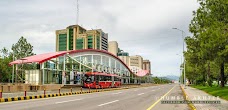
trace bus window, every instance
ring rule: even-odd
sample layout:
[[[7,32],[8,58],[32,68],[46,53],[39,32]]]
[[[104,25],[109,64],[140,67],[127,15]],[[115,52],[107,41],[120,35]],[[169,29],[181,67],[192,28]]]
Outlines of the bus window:
[[[94,80],[94,76],[92,75],[85,75],[85,82],[88,83],[92,83]]]
[[[116,77],[114,77],[114,81],[120,81],[120,78]]]
[[[105,81],[111,81],[111,76],[105,76]]]
[[[100,78],[99,82],[100,81],[105,81],[105,77],[101,75],[99,76]]]

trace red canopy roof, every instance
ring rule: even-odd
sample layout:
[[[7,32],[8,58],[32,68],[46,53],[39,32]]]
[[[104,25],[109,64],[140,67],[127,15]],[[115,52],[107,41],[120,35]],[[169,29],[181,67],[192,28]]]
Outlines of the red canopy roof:
[[[150,72],[147,70],[139,70],[141,71],[137,71],[139,72],[135,75],[140,76],[144,76],[148,74]]]
[[[63,55],[67,53],[67,51],[63,51],[59,52],[55,52],[42,54],[26,57],[15,61],[14,61],[8,64],[12,65],[15,64],[30,63],[42,63],[53,58],[55,58],[59,56]]]

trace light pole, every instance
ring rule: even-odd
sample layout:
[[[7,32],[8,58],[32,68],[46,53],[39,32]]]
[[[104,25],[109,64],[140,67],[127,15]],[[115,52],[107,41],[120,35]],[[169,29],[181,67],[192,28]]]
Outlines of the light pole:
[[[184,31],[177,28],[171,28],[182,32],[183,46],[183,58],[184,72],[184,87],[186,87],[186,81],[185,68],[185,63],[184,50],[184,34],[185,32]]]
[[[182,63],[182,56],[179,54],[175,54],[181,57],[180,70],[180,76],[179,81],[180,79],[180,85],[182,82],[182,78],[181,77],[182,71],[183,69],[181,65]]]

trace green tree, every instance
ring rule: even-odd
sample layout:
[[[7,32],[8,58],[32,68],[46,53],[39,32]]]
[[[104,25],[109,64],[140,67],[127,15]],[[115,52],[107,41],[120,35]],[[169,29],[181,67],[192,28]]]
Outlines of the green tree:
[[[198,47],[199,51],[196,52],[198,57],[198,60],[202,59],[204,59],[200,61],[204,61],[202,65],[201,63],[200,65],[205,68],[205,64],[207,69],[206,71],[208,76],[210,79],[211,73],[211,62],[216,62],[218,66],[219,65],[220,69],[220,73],[221,87],[224,87],[225,80],[224,67],[226,61],[227,63],[227,54],[228,36],[227,32],[228,28],[228,1],[226,0],[198,0],[200,5],[201,6],[195,11],[193,13],[194,18],[193,18],[189,27],[190,32],[194,34],[193,35],[192,39],[197,42],[199,43]],[[202,75],[205,77],[207,75]]]
[[[17,43],[12,45],[12,48],[13,52],[8,52],[10,51],[5,48],[5,47],[2,49],[0,51],[1,54],[0,55],[3,57],[0,57],[0,82],[10,82],[12,70],[12,67],[9,66],[9,63],[13,61],[13,56],[17,58],[18,59],[19,59],[29,56],[34,55],[33,50],[33,46],[29,43],[27,41],[24,37],[21,37]],[[32,68],[33,66],[24,65],[23,68],[24,69]],[[18,68],[22,68],[22,65],[18,65]]]
[[[15,58],[18,59],[19,59],[30,56],[35,55],[33,52],[33,47],[29,42],[28,44],[27,39],[22,36],[18,41],[17,43],[12,45],[12,51],[14,52],[12,52]],[[32,69],[33,68],[35,64],[31,65],[23,64],[22,65],[18,65],[17,68],[20,70],[16,72],[18,73],[17,75],[17,79],[20,79],[21,81],[25,79],[24,72],[24,70],[28,69]]]
[[[0,57],[0,82],[10,82],[12,70],[12,67],[8,66],[8,65],[12,60],[12,56],[10,52],[4,47],[4,48],[0,50],[1,53],[3,57]]]
[[[14,53],[15,58],[20,59],[25,57],[34,55],[33,50],[33,46],[29,43],[27,42],[26,38],[25,38],[22,36],[17,43],[12,45],[13,55]]]

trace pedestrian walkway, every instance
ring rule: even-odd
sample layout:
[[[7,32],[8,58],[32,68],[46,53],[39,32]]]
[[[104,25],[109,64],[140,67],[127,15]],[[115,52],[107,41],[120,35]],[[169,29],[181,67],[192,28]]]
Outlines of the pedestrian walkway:
[[[184,90],[187,96],[189,101],[219,101],[222,103],[218,104],[193,104],[195,106],[196,110],[228,110],[228,101],[225,100],[218,97],[216,97],[206,93],[206,92],[199,90],[198,89],[187,86]],[[183,88],[185,87],[183,86],[182,86]]]
[[[14,92],[12,93],[4,93],[2,94],[2,98],[16,97],[25,96],[25,92]],[[63,89],[59,90],[61,91],[57,90],[47,90],[46,89],[45,94],[53,94],[64,93],[71,92],[71,88],[65,88]],[[33,91],[35,92],[28,91],[26,92],[26,96],[31,96],[42,95],[44,94],[44,90],[42,91]],[[79,92],[81,91],[80,89],[82,88],[77,87],[79,88],[72,88],[72,92]],[[83,88],[82,91],[84,91],[88,92],[90,90],[86,88]]]

